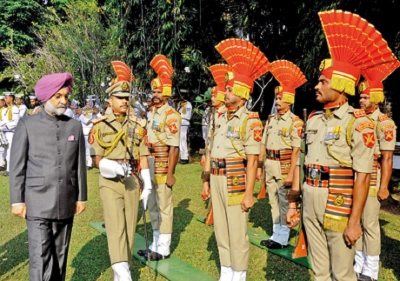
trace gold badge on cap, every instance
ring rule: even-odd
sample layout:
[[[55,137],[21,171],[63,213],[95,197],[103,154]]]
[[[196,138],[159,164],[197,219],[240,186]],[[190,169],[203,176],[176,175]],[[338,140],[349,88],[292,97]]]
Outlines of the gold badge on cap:
[[[282,89],[282,86],[276,86],[274,91],[275,93],[275,95],[279,93]]]
[[[334,201],[334,205],[337,206],[342,206],[344,203],[344,196],[342,194],[338,194],[340,195],[337,195]]]
[[[226,73],[225,78],[225,83],[226,83],[234,78],[234,73],[230,71]]]
[[[361,82],[358,87],[359,92],[360,94],[367,89],[367,84],[364,80],[364,82]]]
[[[121,84],[121,89],[124,91],[129,91],[129,84],[127,82],[123,82],[122,86]]]

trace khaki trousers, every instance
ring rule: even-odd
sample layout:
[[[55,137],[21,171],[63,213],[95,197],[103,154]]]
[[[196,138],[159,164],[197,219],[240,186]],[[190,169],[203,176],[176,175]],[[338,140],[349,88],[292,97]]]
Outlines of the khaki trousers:
[[[248,267],[249,253],[250,248],[248,235],[247,232],[247,223],[248,213],[241,210],[241,205],[228,206],[228,202],[227,181],[225,176],[210,175],[211,197],[214,215],[214,228],[219,254],[220,262],[221,266],[232,267],[234,271],[246,271]]]
[[[266,186],[271,207],[272,218],[273,224],[286,225],[286,214],[288,210],[288,200],[286,199],[286,195],[287,189],[283,185],[282,180],[278,180],[274,178],[270,178],[270,179],[266,181]]]
[[[148,202],[148,208],[151,220],[153,230],[159,230],[160,234],[172,234],[173,216],[172,189],[173,188],[168,188],[166,184],[153,185],[153,189],[149,197]]]
[[[100,175],[99,179],[100,195],[102,202],[107,235],[108,247],[111,263],[112,264],[120,262],[130,262],[132,257],[132,253],[138,213],[139,195],[139,187],[136,177],[131,177],[127,178],[123,181],[106,179]]]
[[[363,234],[361,238],[356,242],[356,250],[361,251],[367,255],[372,256],[376,256],[380,255],[381,251],[381,237],[379,219],[379,214],[381,205],[376,196],[368,196],[366,201],[361,219],[363,230]]]
[[[347,247],[342,233],[332,231],[328,230],[324,230],[323,225],[324,214],[328,195],[328,188],[319,188],[310,186],[304,183],[303,196],[303,222],[305,227],[308,244],[309,255],[314,273],[314,280],[319,281],[335,280],[340,281],[356,281],[357,279],[353,268],[353,264],[355,255],[355,247],[349,248]]]

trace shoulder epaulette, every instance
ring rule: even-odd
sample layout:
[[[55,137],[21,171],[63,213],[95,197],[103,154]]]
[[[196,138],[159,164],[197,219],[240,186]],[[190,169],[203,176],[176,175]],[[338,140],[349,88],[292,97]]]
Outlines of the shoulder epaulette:
[[[386,120],[389,120],[390,119],[387,114],[384,114],[378,117],[378,118],[380,122],[382,122]]]
[[[109,117],[105,116],[101,116],[103,117],[96,118],[91,120],[92,124],[96,124],[107,119]]]
[[[259,119],[259,115],[258,112],[250,112],[248,113],[249,119]]]
[[[358,110],[354,110],[353,113],[354,117],[357,118],[366,116],[366,114],[364,110],[362,109],[356,109]]]
[[[309,115],[307,119],[311,119],[313,116],[318,115],[324,113],[321,111],[313,110],[315,111],[312,111]]]
[[[169,109],[166,113],[166,115],[170,115],[175,113],[176,114],[181,115],[174,109],[173,108]]]

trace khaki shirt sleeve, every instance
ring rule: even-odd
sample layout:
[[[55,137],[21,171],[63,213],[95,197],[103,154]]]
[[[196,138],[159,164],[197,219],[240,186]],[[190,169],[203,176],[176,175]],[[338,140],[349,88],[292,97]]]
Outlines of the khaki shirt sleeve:
[[[382,151],[394,151],[395,147],[396,139],[396,127],[394,122],[390,119],[389,119],[380,123],[377,134],[378,134],[379,142],[379,149]]]
[[[261,143],[265,145],[266,145],[267,139],[267,131],[269,120],[270,119],[267,119],[264,127],[262,138]]]
[[[180,142],[181,122],[181,118],[179,114],[175,110],[174,113],[168,115],[166,119],[166,129],[165,127],[166,137],[167,137],[165,143],[169,146],[179,147]]]
[[[263,130],[261,121],[257,118],[252,118],[247,121],[246,130],[246,134],[245,138],[244,143],[245,154],[253,155],[257,155],[260,154],[261,147],[262,133]]]
[[[303,123],[304,124],[302,120],[296,120],[298,121],[294,121],[293,128],[291,132],[291,146],[294,147],[300,147],[301,145],[301,139],[303,127]]]
[[[373,164],[374,147],[377,140],[376,138],[375,131],[373,128],[366,127],[360,131],[355,128],[361,124],[371,122],[368,118],[364,117],[356,118],[356,121],[352,129],[352,144],[351,155],[353,162],[353,168],[356,172],[367,173],[371,173]]]
[[[89,144],[92,137],[93,141],[94,142],[90,144],[90,152],[91,156],[103,156],[104,154],[104,148],[101,147],[98,142],[97,134],[98,132],[101,128],[101,123],[97,124],[92,128],[88,138],[89,138]]]
[[[144,137],[140,140],[139,149],[139,156],[145,156],[149,155],[149,150],[147,146],[145,144],[144,140],[145,134]],[[146,133],[146,130],[145,131]]]

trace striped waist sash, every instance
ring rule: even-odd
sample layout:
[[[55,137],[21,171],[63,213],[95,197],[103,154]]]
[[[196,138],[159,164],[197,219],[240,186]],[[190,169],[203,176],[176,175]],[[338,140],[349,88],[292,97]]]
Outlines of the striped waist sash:
[[[351,168],[339,166],[324,166],[316,164],[306,165],[306,183],[312,186],[322,188],[328,188],[329,192],[324,217],[324,228],[330,230],[338,232],[344,232],[351,212],[353,196],[354,174]]]
[[[211,175],[225,175],[227,180],[228,198],[228,205],[231,206],[241,204],[243,199],[246,187],[246,180],[245,173],[246,175],[245,160],[242,158],[212,158],[211,165]]]

